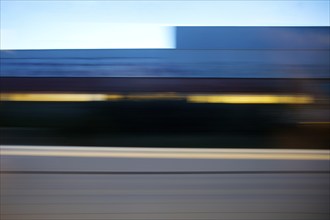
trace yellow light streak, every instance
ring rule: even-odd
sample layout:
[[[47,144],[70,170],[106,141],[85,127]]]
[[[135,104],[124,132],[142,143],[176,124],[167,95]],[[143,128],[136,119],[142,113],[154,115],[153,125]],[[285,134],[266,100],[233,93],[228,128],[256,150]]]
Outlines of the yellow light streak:
[[[125,98],[125,96],[118,94],[109,94],[105,95],[106,97],[106,101],[117,101],[121,100]]]
[[[191,95],[187,97],[187,101],[193,103],[214,103],[237,104],[309,104],[315,102],[311,96],[303,95],[253,95],[245,94],[239,95],[229,94],[227,95]]]
[[[77,102],[100,101],[116,101],[127,100],[134,101],[157,100],[185,100],[190,103],[213,103],[236,104],[310,104],[314,102],[313,96],[305,95],[281,95],[259,94],[186,94],[170,93],[130,94],[90,94],[68,93],[2,93],[0,96],[0,101],[37,101],[41,102],[45,101],[52,102]]]
[[[108,99],[107,95],[101,94],[63,94],[57,93],[59,94],[51,93],[30,93],[24,94],[26,93],[8,93],[4,94],[1,94],[1,101],[34,101],[61,102],[78,102],[99,101],[103,101]]]

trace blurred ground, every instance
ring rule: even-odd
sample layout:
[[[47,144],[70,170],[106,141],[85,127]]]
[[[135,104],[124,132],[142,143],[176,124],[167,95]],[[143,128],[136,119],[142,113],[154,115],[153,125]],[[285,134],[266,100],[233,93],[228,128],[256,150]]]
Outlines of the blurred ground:
[[[330,195],[329,186],[329,151],[325,150],[260,150],[190,149],[128,148],[96,148],[28,146],[2,146],[1,151],[1,219],[7,220],[68,219],[214,219],[255,219],[326,220],[329,216]]]

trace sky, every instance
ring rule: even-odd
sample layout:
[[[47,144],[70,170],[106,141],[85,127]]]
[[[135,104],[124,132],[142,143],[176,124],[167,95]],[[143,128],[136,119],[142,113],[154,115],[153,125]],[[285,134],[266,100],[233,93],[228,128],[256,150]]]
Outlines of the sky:
[[[144,1],[115,1],[111,0],[91,1],[68,0],[64,1],[54,0],[1,0],[0,29],[1,33],[0,46],[1,50],[28,49],[88,49],[93,48],[97,49],[104,48],[175,48],[174,31],[173,26],[330,26],[330,0],[289,0],[281,1],[277,0],[259,1],[186,1],[166,0]]]

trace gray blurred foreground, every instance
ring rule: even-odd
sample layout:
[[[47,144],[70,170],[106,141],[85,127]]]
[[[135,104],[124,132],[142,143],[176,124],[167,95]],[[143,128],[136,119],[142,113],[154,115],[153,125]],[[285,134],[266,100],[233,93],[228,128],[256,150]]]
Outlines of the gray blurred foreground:
[[[106,157],[30,156],[24,156],[6,155],[2,150],[1,161],[1,220],[94,219],[208,219],[249,219],[253,220],[280,219],[315,220],[322,219],[326,220],[329,216],[329,160],[321,160],[239,159],[200,159],[112,157]],[[325,155],[330,152],[324,151]]]

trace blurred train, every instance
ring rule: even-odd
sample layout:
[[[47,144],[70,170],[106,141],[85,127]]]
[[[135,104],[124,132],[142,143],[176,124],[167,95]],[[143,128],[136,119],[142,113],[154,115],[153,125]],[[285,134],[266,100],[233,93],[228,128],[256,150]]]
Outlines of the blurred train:
[[[329,110],[330,88],[330,80],[329,27],[177,27],[177,49],[44,50],[31,50],[1,51],[1,117],[0,124],[3,135],[1,142],[7,144],[89,145],[112,146],[200,147],[277,148],[328,148],[330,114]]]

